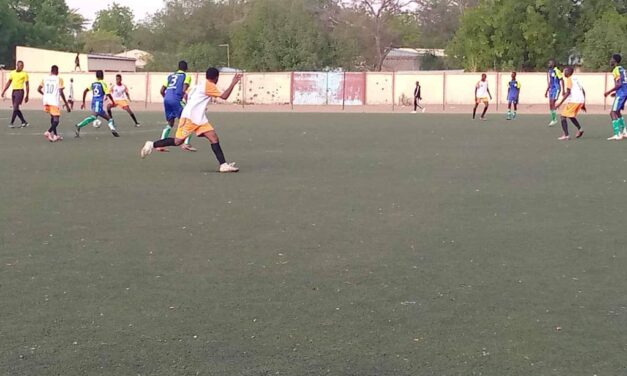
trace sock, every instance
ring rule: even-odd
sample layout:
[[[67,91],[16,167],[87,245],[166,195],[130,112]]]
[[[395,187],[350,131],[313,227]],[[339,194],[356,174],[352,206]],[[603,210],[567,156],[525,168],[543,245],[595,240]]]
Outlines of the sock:
[[[55,135],[57,135],[57,126],[58,126],[60,122],[60,118],[58,117],[52,117],[51,120],[51,127],[50,132],[51,132]]]
[[[620,120],[618,119],[614,120],[613,119],[612,124],[615,137],[616,135],[617,137],[620,133]]]
[[[577,119],[576,118],[572,118],[570,119],[571,121],[575,126],[578,130],[581,130],[581,126]]]
[[[623,132],[625,129],[625,121],[623,117],[622,116],[617,120],[619,120],[620,130],[620,132]]]
[[[154,142],[153,145],[154,147],[159,148],[164,147],[175,146],[175,139],[173,138],[165,138],[167,139],[162,139]]]
[[[16,112],[18,117],[20,118],[22,124],[26,124],[27,123],[25,119],[21,110],[17,110]]]
[[[221,165],[227,162],[225,158],[219,142],[218,143],[212,144],[211,143],[211,147],[220,165]]]
[[[513,118],[516,118],[517,114],[517,113],[515,110],[513,113]]]
[[[115,124],[113,119],[111,118],[108,122],[108,127],[111,129],[109,130],[115,131],[116,129]]]
[[[169,136],[172,129],[172,128],[169,124],[163,129],[162,134],[162,139],[167,139]]]
[[[488,108],[486,107],[485,107],[482,113],[481,117],[484,118],[487,112]]]
[[[568,129],[568,125],[567,120],[566,118],[562,118],[561,121],[562,128],[564,133],[564,135],[569,136]]]
[[[191,135],[186,138],[184,143],[188,146],[191,146]]]
[[[97,119],[97,117],[93,115],[90,115],[90,116],[86,118],[81,122],[78,125],[77,123],[78,128],[82,128],[89,124]]]
[[[130,115],[135,124],[139,124],[134,113],[130,113]]]
[[[551,117],[552,121],[557,121],[557,111],[555,110],[551,110]]]

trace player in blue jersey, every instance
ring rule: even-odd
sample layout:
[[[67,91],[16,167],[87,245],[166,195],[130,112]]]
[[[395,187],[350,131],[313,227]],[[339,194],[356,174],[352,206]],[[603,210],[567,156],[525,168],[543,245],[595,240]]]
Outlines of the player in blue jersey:
[[[168,138],[176,120],[180,119],[186,100],[187,93],[192,81],[191,76],[186,73],[188,66],[187,61],[180,61],[178,64],[178,70],[168,76],[166,81],[161,89],[161,94],[164,100],[164,104],[165,116],[168,123],[162,132],[162,139]],[[197,151],[190,145],[191,134],[180,147],[187,151]],[[161,151],[167,151],[167,149],[158,149]]]
[[[614,54],[610,61],[610,65],[613,70],[612,72],[615,83],[614,87],[605,93],[605,97],[612,95],[615,97],[610,114],[612,121],[614,135],[607,140],[621,140],[627,138],[627,131],[625,127],[625,121],[621,112],[624,108],[627,100],[627,77],[625,69],[619,65],[622,60],[622,56],[618,54]]]
[[[511,80],[508,85],[508,94],[507,98],[508,102],[508,110],[506,118],[508,120],[512,120],[516,118],[517,114],[517,107],[519,102],[519,98],[521,86],[519,81],[516,78],[518,73],[512,72],[511,76]],[[512,113],[512,111],[512,105],[514,109]]]
[[[76,125],[75,133],[77,138],[80,137],[80,129],[95,121],[100,117],[106,120],[111,131],[114,137],[120,137],[116,129],[113,118],[106,113],[104,101],[107,97],[114,106],[116,104],[110,93],[108,86],[104,80],[104,75],[102,70],[95,71],[97,80],[90,85],[83,93],[83,100],[81,105],[81,109],[85,109],[85,105],[87,93],[90,91],[92,92],[92,99],[91,108],[92,114]]]
[[[563,75],[559,68],[557,67],[554,59],[550,59],[548,65],[549,69],[548,70],[547,78],[548,86],[545,95],[549,100],[549,104],[551,116],[551,121],[548,126],[555,126],[558,122],[558,118],[557,114],[556,103],[559,98],[560,93],[563,85]]]

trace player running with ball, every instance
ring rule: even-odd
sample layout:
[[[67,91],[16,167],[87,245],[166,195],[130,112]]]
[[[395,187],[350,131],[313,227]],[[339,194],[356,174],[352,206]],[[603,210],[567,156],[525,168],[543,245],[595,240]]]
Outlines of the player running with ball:
[[[240,170],[232,163],[227,163],[220,145],[217,133],[209,122],[205,112],[211,98],[220,98],[224,100],[228,99],[234,88],[242,78],[242,74],[236,74],[227,90],[223,93],[216,87],[219,77],[219,71],[215,68],[209,68],[206,73],[206,81],[204,85],[196,85],[191,91],[188,96],[188,101],[182,112],[178,125],[175,138],[166,138],[153,142],[148,140],[140,152],[142,159],[151,154],[154,148],[161,148],[181,145],[192,133],[207,138],[211,144],[211,147],[219,163],[219,172],[225,173],[236,172]]]
[[[81,109],[85,109],[85,105],[87,93],[90,91],[92,92],[92,102],[91,106],[92,114],[75,126],[76,139],[80,137],[80,130],[84,127],[98,119],[99,116],[108,121],[108,125],[114,137],[120,137],[115,127],[114,120],[104,111],[104,103],[106,98],[108,98],[114,106],[116,104],[110,93],[108,86],[104,80],[104,74],[102,70],[97,70],[96,75],[97,81],[93,82],[83,93],[83,101],[82,99]]]

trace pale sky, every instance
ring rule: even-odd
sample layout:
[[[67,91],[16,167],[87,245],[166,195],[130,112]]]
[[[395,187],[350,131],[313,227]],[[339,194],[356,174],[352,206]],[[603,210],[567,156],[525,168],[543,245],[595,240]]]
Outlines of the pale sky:
[[[100,0],[96,1],[82,0],[65,0],[68,7],[72,9],[78,9],[79,12],[90,21],[89,26],[95,17],[95,13],[99,10],[107,8],[111,4],[115,2],[121,5],[130,7],[133,10],[136,20],[143,20],[147,14],[152,13],[164,6],[163,0]]]

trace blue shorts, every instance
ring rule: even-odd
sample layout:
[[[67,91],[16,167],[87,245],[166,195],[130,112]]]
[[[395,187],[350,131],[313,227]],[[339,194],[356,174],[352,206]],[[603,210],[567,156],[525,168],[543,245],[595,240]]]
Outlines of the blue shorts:
[[[549,99],[554,100],[558,100],[561,89],[559,88],[551,88],[549,92]]]
[[[625,104],[627,101],[627,95],[623,94],[616,94],[613,105],[612,106],[612,111],[615,112],[621,111],[625,108]]]
[[[183,109],[183,104],[179,101],[165,101],[164,104],[165,116],[167,121],[173,120],[176,119],[180,119]]]
[[[518,97],[508,97],[508,103],[511,104],[518,104]]]
[[[100,101],[93,101],[91,105],[91,109],[93,113],[97,114],[97,115],[102,117],[107,116],[106,112],[104,110],[104,102]]]

